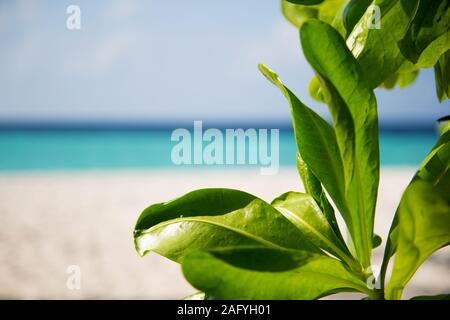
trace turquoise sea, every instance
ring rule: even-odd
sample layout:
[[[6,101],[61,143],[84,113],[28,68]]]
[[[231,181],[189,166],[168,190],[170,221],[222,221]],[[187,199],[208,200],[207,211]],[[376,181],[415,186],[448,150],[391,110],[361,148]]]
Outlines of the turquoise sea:
[[[110,169],[181,168],[171,162],[171,149],[177,143],[171,141],[171,130],[0,130],[0,171],[74,170]],[[403,131],[398,132],[383,132],[380,137],[381,159],[381,164],[394,166],[409,165],[418,166],[435,143],[437,136],[433,131]],[[280,166],[294,166],[296,147],[292,131],[283,129],[280,133]],[[199,164],[181,167],[199,168]],[[234,165],[239,168],[244,165]],[[217,165],[214,167],[226,167]]]

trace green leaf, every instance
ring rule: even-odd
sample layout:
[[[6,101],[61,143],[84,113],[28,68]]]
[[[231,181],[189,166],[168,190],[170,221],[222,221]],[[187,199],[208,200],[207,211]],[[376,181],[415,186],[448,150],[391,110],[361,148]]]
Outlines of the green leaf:
[[[400,72],[400,71],[393,74],[386,79],[385,80],[380,86],[386,89],[391,89],[395,87],[397,84],[400,88],[404,88],[412,84],[416,79],[419,73],[419,70],[415,69],[411,71]]]
[[[300,37],[305,57],[314,69],[321,83],[321,87],[330,109],[335,127],[337,141],[343,163],[344,170],[346,197],[350,210],[350,219],[343,215],[352,236],[358,256],[364,267],[368,267],[370,263],[370,255],[372,247],[372,238],[374,217],[379,177],[379,159],[378,126],[376,100],[373,92],[364,80],[358,64],[352,54],[346,46],[343,39],[335,29],[328,25],[316,20],[312,20],[305,23],[300,30]]]
[[[334,210],[328,199],[326,194],[322,187],[321,183],[314,174],[308,167],[305,161],[301,157],[300,153],[297,153],[297,168],[300,175],[302,179],[306,192],[313,197],[323,213],[335,233],[342,242],[345,243],[340,231],[335,215]]]
[[[352,222],[346,202],[345,195],[345,182],[342,162],[333,127],[316,113],[301,102],[279,79],[278,75],[264,65],[259,65],[259,69],[266,77],[270,81],[280,89],[288,101],[290,105],[296,142],[299,153],[309,169],[325,188],[346,221],[348,227],[351,228]]]
[[[397,80],[397,84],[398,84],[400,88],[404,88],[410,86],[416,80],[419,73],[419,70],[412,70],[414,71],[406,72],[400,72]]]
[[[325,0],[286,0],[286,1],[294,4],[303,5],[314,5],[322,3]]]
[[[340,8],[347,0],[327,0],[323,1],[317,0],[306,1],[281,0],[281,6],[282,12],[286,19],[299,29],[304,22],[310,19],[319,19],[326,22],[332,24]],[[318,4],[311,5],[316,2]]]
[[[134,236],[137,251],[144,256],[147,252],[153,251],[179,263],[188,251],[196,249],[210,249],[222,247],[247,245],[259,245],[276,248],[283,247],[318,252],[317,248],[309,242],[301,232],[278,211],[267,203],[249,194],[237,190],[223,189],[203,189],[192,192],[172,201],[151,206],[142,213],[135,228]]]
[[[308,87],[308,90],[312,98],[319,102],[326,103],[325,98],[322,92],[322,90],[320,86],[320,82],[316,76],[314,76],[311,80]]]
[[[379,247],[380,246],[382,242],[382,238],[378,235],[374,234],[372,243],[372,247],[375,248]]]
[[[450,242],[450,122],[446,123],[442,129],[441,135],[438,141],[426,158],[403,195],[390,230],[384,256],[381,274],[384,279],[389,259],[396,253],[392,275],[386,291],[386,297],[392,299],[400,298],[404,287],[418,268],[432,253]]]
[[[411,300],[450,300],[450,294],[439,294],[441,295],[427,296],[417,296],[410,299]]]
[[[400,299],[404,288],[415,272],[424,261],[435,251],[450,243],[450,193],[446,193],[428,182],[424,180],[417,179],[410,184],[403,195],[398,211],[398,229],[396,254],[391,277],[386,289],[386,299]],[[448,171],[444,178],[450,180],[450,171]]]
[[[341,291],[355,291],[368,292],[366,284],[348,271],[338,260],[327,256],[299,251],[278,250],[265,248],[244,248],[236,249],[232,248],[207,252],[199,251],[192,252],[187,255],[182,264],[182,270],[187,280],[196,288],[219,299],[315,299]]]
[[[351,32],[357,23],[361,18],[373,0],[351,0],[346,6],[343,15],[344,26],[345,26],[347,32],[346,35],[348,36]]]
[[[419,5],[420,0],[376,0],[372,3],[379,7],[381,15],[380,23],[381,29],[372,28],[371,23],[374,17],[372,7],[367,10],[353,29],[347,40],[347,45],[357,59],[364,73],[364,77],[368,82],[371,88],[375,88],[393,74],[397,72],[405,60],[397,44],[405,35],[409,27],[411,21]]]
[[[417,181],[424,181],[434,186],[435,189],[439,188],[443,192],[450,194],[450,179],[442,179],[447,174],[450,161],[450,122],[447,122],[442,128],[440,137],[430,153],[424,160],[421,166],[415,175],[411,183],[411,184]],[[390,258],[395,254],[398,245],[399,229],[399,211],[400,207],[408,207],[408,204],[404,202],[408,199],[405,197],[407,189],[402,198],[390,228],[383,259],[380,275],[382,287],[384,288],[385,277]],[[426,195],[418,195],[419,198]]]
[[[310,19],[314,19],[318,17],[318,10],[314,7],[298,5],[291,3],[285,0],[281,0],[281,9],[284,16],[288,21],[296,27],[300,28],[302,24],[306,21]]]
[[[449,31],[435,40],[427,47],[426,47],[419,57],[418,61],[415,65],[416,68],[429,68],[434,66],[438,61],[443,54],[450,49],[450,31]]]
[[[436,87],[438,99],[442,101],[450,97],[450,49],[440,57],[438,61],[434,66],[435,74]]]
[[[395,86],[399,77],[399,74],[397,73],[395,73],[386,78],[382,84],[380,84],[380,87],[382,87],[386,89],[393,89]]]
[[[416,64],[421,60],[420,64],[427,64],[421,56],[424,51],[435,41],[442,42],[442,46],[437,46],[441,48],[437,51],[436,42],[433,46],[433,57],[431,60],[437,61],[438,57],[450,48],[450,38],[448,37],[450,29],[450,4],[449,0],[428,0],[426,1],[421,1],[413,20],[411,22],[405,36],[399,43],[400,50],[405,57]],[[448,41],[438,40],[442,37]],[[434,65],[433,63],[427,67]]]
[[[287,192],[272,201],[271,205],[279,211],[308,237],[308,239],[318,247],[327,251],[345,262],[354,269],[358,269],[358,263],[353,259],[344,242],[339,239],[335,233],[315,201],[310,195],[294,192]]]

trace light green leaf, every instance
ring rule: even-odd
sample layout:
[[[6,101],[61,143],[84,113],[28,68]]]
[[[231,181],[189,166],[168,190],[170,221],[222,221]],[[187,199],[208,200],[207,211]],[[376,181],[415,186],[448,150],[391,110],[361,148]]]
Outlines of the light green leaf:
[[[214,250],[209,252],[199,251],[192,252],[187,255],[182,264],[182,270],[187,280],[196,288],[219,299],[315,299],[341,291],[353,291],[370,292],[367,288],[365,283],[349,272],[340,261],[324,255],[320,255],[299,251],[292,251],[261,248],[243,248],[237,249]]]
[[[404,88],[410,86],[416,80],[419,73],[419,70],[412,70],[414,71],[406,72],[400,72],[397,80],[397,84],[398,84],[400,88]]]
[[[400,204],[393,221],[385,251],[381,273],[383,282],[390,257],[396,253],[392,275],[387,290],[387,297],[395,299],[400,298],[404,287],[417,269],[432,253],[450,241],[450,122],[446,123],[442,129],[441,136],[433,149],[426,158],[403,195]]]
[[[288,192],[273,200],[271,205],[279,211],[308,237],[308,239],[318,247],[327,251],[345,262],[354,269],[358,270],[360,265],[352,258],[350,253],[344,243],[338,238],[314,199],[310,195],[294,192]]]
[[[411,184],[417,181],[424,181],[434,186],[435,189],[439,188],[443,192],[450,194],[450,179],[443,179],[449,170],[450,160],[450,122],[447,122],[442,128],[440,137],[430,153],[424,160],[421,166],[415,175],[411,183]],[[382,286],[384,287],[386,272],[390,259],[395,253],[397,249],[399,233],[399,211],[400,207],[408,207],[407,202],[405,205],[406,198],[406,191],[405,191],[390,228],[385,250],[380,274]],[[419,198],[426,195],[418,195]]]
[[[342,242],[345,243],[340,231],[335,215],[334,210],[328,199],[326,194],[322,187],[321,183],[314,174],[308,167],[305,161],[301,157],[300,153],[297,153],[297,168],[303,182],[306,192],[313,197],[323,213],[335,233]]]
[[[267,203],[251,195],[237,190],[223,189],[203,189],[192,192],[172,201],[151,206],[143,212],[135,228],[134,236],[137,251],[144,256],[147,252],[153,251],[170,259],[179,262],[188,251],[196,249],[211,249],[230,246],[253,245],[259,245],[276,248],[284,247],[319,252],[317,248],[309,242],[301,232],[278,211]]]
[[[343,0],[307,1],[303,1],[281,0],[281,6],[282,12],[286,19],[299,29],[304,22],[310,19],[319,19],[326,22],[332,24],[340,8],[347,0]],[[314,2],[319,3],[315,5],[310,5]]]
[[[381,16],[380,23],[380,29],[372,28],[372,22],[374,18],[374,12],[370,6],[353,29],[347,40],[347,45],[357,59],[364,73],[364,77],[368,82],[371,88],[375,88],[398,70],[405,60],[397,44],[405,35],[417,9],[420,1],[418,0],[376,0],[372,3],[379,7]]]
[[[384,81],[380,86],[386,89],[391,89],[395,87],[397,84],[400,88],[404,88],[407,87],[413,83],[416,79],[419,73],[419,69],[415,69],[411,71],[400,72],[400,71],[393,74],[386,79]]]
[[[352,222],[346,202],[345,197],[345,182],[342,162],[334,131],[331,125],[312,110],[306,106],[282,83],[277,74],[263,65],[259,65],[260,71],[274,84],[282,91],[290,105],[296,142],[299,153],[309,169],[322,184],[336,205],[350,229]]]
[[[424,180],[417,179],[410,184],[403,195],[398,211],[398,221],[397,248],[391,277],[386,289],[386,299],[400,299],[404,288],[415,272],[424,261],[435,251],[450,243],[450,193],[445,193],[439,188]],[[450,171],[448,171],[444,178],[450,180]]]
[[[330,26],[317,20],[312,20],[305,23],[300,30],[300,37],[305,57],[314,69],[321,83],[321,87],[327,102],[334,122],[337,140],[344,169],[346,197],[350,210],[350,219],[343,215],[352,236],[358,256],[364,267],[368,267],[370,263],[370,255],[372,247],[372,239],[374,216],[379,177],[379,159],[378,126],[376,100],[373,92],[364,80],[358,64],[342,38],[336,30]]]
[[[318,17],[318,10],[314,7],[298,5],[291,3],[285,0],[281,0],[281,9],[284,16],[288,21],[296,27],[300,28],[302,24],[306,21],[310,19],[314,19]]]
[[[325,98],[322,92],[322,90],[320,86],[320,82],[316,76],[314,76],[311,80],[308,87],[308,90],[312,98],[319,102],[326,103]]]

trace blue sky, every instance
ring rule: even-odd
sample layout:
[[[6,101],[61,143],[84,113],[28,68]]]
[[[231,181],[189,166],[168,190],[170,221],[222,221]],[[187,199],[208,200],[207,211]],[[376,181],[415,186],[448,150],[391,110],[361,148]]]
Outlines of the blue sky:
[[[281,94],[260,75],[256,66],[260,61],[277,71],[286,84],[306,103],[323,114],[327,113],[326,107],[309,99],[307,88],[312,72],[301,53],[296,29],[287,23],[280,13],[278,0],[258,0],[234,1],[217,0],[167,1],[159,0],[35,1],[0,1],[0,121],[128,121],[169,122],[200,120],[216,122],[289,122],[289,110]],[[381,123],[428,123],[439,117],[450,113],[450,102],[440,104],[435,96],[433,70],[425,70],[414,85],[408,89],[391,91],[377,90]],[[81,30],[71,31],[66,28],[66,9],[71,3],[81,7]]]

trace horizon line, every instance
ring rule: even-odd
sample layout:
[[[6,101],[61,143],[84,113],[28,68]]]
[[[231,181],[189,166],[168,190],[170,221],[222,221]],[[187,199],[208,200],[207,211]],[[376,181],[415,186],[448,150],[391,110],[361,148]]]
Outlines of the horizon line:
[[[153,121],[109,121],[105,122],[95,121],[0,121],[0,131],[162,131],[173,130],[177,128],[193,128],[193,121],[185,121],[180,120],[171,122],[165,121],[157,122]],[[290,121],[274,121],[270,122],[256,121],[214,121],[206,120],[204,128],[216,128],[220,129],[235,128],[240,128],[244,129],[253,128],[260,129],[264,128],[271,129],[278,129],[282,131],[292,131],[292,125]],[[407,123],[395,121],[384,121],[379,124],[380,131],[404,132],[413,131],[435,131],[438,125],[438,121],[426,124],[418,121],[414,122],[408,121]]]

